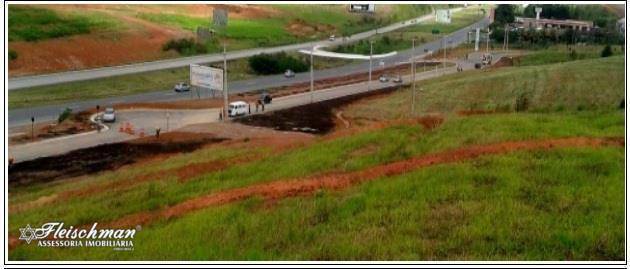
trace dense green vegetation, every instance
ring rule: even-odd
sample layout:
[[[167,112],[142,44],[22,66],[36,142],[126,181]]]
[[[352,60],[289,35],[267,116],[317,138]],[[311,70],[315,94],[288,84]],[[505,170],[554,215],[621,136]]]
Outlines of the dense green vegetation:
[[[541,18],[562,19],[584,20],[593,21],[596,26],[603,27],[614,27],[619,18],[613,13],[602,5],[596,5],[592,4],[588,5],[572,5],[550,4],[535,4],[529,5],[522,12],[523,16],[528,17],[535,17],[535,7],[542,7]]]
[[[309,65],[302,59],[288,55],[285,53],[278,53],[276,54],[260,54],[253,56],[248,59],[249,65],[254,72],[265,75],[270,74],[279,74],[284,72],[287,70],[291,70],[294,72],[303,72],[308,70]]]
[[[197,42],[192,38],[185,38],[183,39],[171,40],[162,46],[164,51],[173,50],[177,51],[181,55],[190,56],[188,55],[202,54],[207,52],[207,48],[204,45]]]
[[[16,51],[9,49],[7,53],[8,57],[8,58],[10,61],[15,60],[18,58],[18,53]]]
[[[88,33],[92,31],[115,27],[118,23],[106,16],[94,13],[89,15],[74,13],[61,14],[53,10],[37,7],[12,4],[8,6],[8,41],[34,41]]]
[[[616,14],[602,5],[528,5],[522,12],[516,5],[500,4],[495,11],[495,20],[491,25],[492,33],[491,38],[498,42],[503,42],[505,35],[505,25],[513,23],[516,16],[535,17],[535,12],[534,10],[536,6],[543,6],[541,17],[546,18],[583,20],[592,21],[596,27],[587,31],[568,29],[549,29],[541,30],[527,27],[523,28],[511,28],[508,34],[511,47],[522,48],[527,48],[546,47],[551,45],[560,43],[571,44],[578,44],[582,43],[591,44],[610,44],[623,45],[625,39],[622,33],[619,32],[616,25],[618,18]]]

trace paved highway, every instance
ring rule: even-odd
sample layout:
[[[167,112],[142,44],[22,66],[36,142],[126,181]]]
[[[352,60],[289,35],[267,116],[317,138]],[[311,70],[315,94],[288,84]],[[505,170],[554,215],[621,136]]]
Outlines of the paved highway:
[[[74,111],[78,111],[94,107],[97,105],[105,106],[117,103],[173,101],[192,98],[190,93],[182,93],[178,94],[170,90],[168,91],[159,91],[140,94],[74,102],[65,104],[16,109],[8,111],[8,124],[9,128],[30,123],[31,116],[34,116],[38,122],[53,120],[67,107],[71,107]],[[247,80],[229,82],[228,88],[231,93],[239,93],[294,84],[302,82],[306,82],[310,80],[310,76],[309,72],[297,73],[294,78],[287,79],[282,75],[262,76]],[[322,70],[315,71],[315,80],[320,79],[329,78],[347,75],[355,73],[366,72],[369,66],[369,62],[360,62],[338,67]],[[483,19],[478,22],[448,35],[443,38],[446,44],[453,47],[467,41],[467,34],[469,30],[479,27],[484,28],[488,23],[488,19]],[[388,65],[408,61],[412,54],[410,49],[400,52],[384,62]],[[425,50],[432,51],[436,51],[441,47],[442,38],[434,41],[418,46],[416,49],[417,54],[422,54]],[[373,61],[374,70],[378,68],[378,61]]]
[[[191,64],[197,64],[223,61],[223,55],[219,53],[215,54],[203,55],[139,63],[126,65],[57,73],[41,75],[17,77],[9,79],[8,88],[10,90],[75,81],[85,80],[151,71],[175,68],[187,66]],[[248,57],[262,53],[275,53],[285,51],[295,51],[301,49],[310,48],[316,45],[338,45],[348,41],[355,41],[367,38],[377,34],[393,31],[413,24],[412,21],[416,23],[430,20],[435,17],[431,14],[397,23],[377,29],[356,34],[351,36],[345,41],[339,38],[334,41],[322,41],[310,42],[267,48],[258,48],[228,52],[225,57],[229,60]],[[463,8],[456,8],[451,11],[456,12]]]
[[[153,109],[125,110],[117,112],[117,122],[109,125],[109,130],[100,132],[92,132],[73,135],[12,146],[8,148],[9,155],[16,163],[37,158],[61,154],[78,149],[91,147],[103,144],[118,142],[137,138],[137,136],[119,132],[119,127],[125,122],[132,123],[137,134],[141,129],[146,134],[154,134],[157,127],[164,131],[177,129],[192,124],[215,122],[219,121],[219,107],[209,109],[187,110],[157,110]],[[375,90],[395,86],[393,82],[383,83],[375,80],[370,83],[370,87],[364,82],[315,91],[312,94],[312,98],[314,102],[322,101],[365,92],[369,90]],[[309,92],[275,98],[271,104],[265,106],[265,112],[284,109],[296,106],[307,104],[311,102],[311,93]],[[455,66],[442,69],[421,72],[416,75],[416,80],[421,80],[456,72]],[[459,64],[466,69],[473,69],[473,64],[467,62]],[[406,83],[410,83],[412,75],[407,75],[402,78]],[[166,115],[167,111],[169,115],[167,124]]]

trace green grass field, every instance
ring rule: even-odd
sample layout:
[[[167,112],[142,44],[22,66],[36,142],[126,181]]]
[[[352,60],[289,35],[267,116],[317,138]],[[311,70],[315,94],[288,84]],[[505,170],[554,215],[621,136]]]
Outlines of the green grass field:
[[[624,59],[621,55],[607,58],[599,58],[544,65],[535,65],[523,67],[509,67],[485,71],[472,70],[418,83],[415,111],[419,113],[441,112],[445,113],[470,110],[480,110],[504,112],[515,111],[519,98],[527,99],[527,110],[537,112],[595,110],[617,109],[624,96]],[[359,118],[388,119],[408,117],[411,112],[411,91],[407,89],[394,93],[390,97],[377,100],[373,103],[358,104],[346,112],[347,116]]]
[[[252,210],[261,206],[262,201],[253,200],[229,206],[209,209],[175,220],[144,227],[135,243],[139,249],[130,253],[65,249],[47,249],[23,245],[10,253],[12,259],[216,259],[440,259],[484,259],[517,258],[536,259],[593,258],[598,254],[613,259],[623,255],[623,208],[623,148],[611,148],[602,150],[579,149],[537,153],[523,153],[425,169],[403,176],[385,179],[346,191],[318,194],[316,198],[288,199],[269,209]],[[379,164],[466,145],[525,139],[576,136],[603,137],[623,135],[623,115],[618,112],[599,113],[581,112],[544,114],[505,114],[480,117],[448,119],[441,127],[431,132],[423,132],[420,126],[402,125],[319,143],[279,155],[272,155],[263,160],[230,167],[222,171],[200,175],[182,184],[172,177],[158,178],[123,191],[105,190],[87,197],[75,198],[9,214],[10,233],[27,224],[36,225],[47,219],[63,220],[68,223],[104,222],[135,212],[158,209],[203,194],[254,183],[336,171],[356,171]],[[10,202],[27,201],[65,189],[74,189],[86,184],[127,179],[138,173],[145,173],[171,160],[138,169],[107,172],[78,186],[72,183],[35,187],[10,193]],[[441,204],[447,208],[469,211],[470,222],[439,225],[426,216],[430,208]],[[489,180],[482,175],[498,181],[492,192],[470,189],[475,181]],[[414,237],[403,240],[407,229],[416,229],[416,236],[429,236],[427,243]],[[449,249],[463,241],[480,245],[471,250]],[[364,156],[353,154],[367,148],[378,148],[376,152]],[[512,212],[498,224],[487,224],[505,212]],[[386,210],[380,203],[399,205],[401,211]],[[491,237],[487,241],[472,240],[466,231],[476,231],[475,238]],[[180,160],[198,160],[193,153],[175,157]],[[191,230],[200,231],[194,239],[180,234]],[[384,221],[396,229],[378,232]],[[543,195],[521,196],[529,192],[545,190]],[[563,209],[564,221],[557,221],[557,210]],[[602,253],[589,251],[601,244],[604,239]],[[513,224],[523,228],[523,232],[511,233]],[[429,244],[431,236],[437,236],[441,244]],[[156,243],[169,237],[169,248]],[[355,241],[360,239],[375,243],[366,245]],[[363,197],[363,202],[352,201],[355,196]],[[277,223],[262,231],[262,225]],[[440,215],[447,223],[452,217]],[[443,214],[465,214],[461,212],[443,212]],[[564,238],[565,242],[559,242],[553,238]],[[169,167],[184,165],[183,161]],[[426,233],[422,229],[436,229]],[[458,232],[449,232],[449,226]]]
[[[364,16],[354,13],[350,13],[346,10],[344,5],[304,5],[282,4],[267,6],[279,13],[266,18],[249,19],[237,18],[230,18],[226,28],[216,28],[218,38],[227,41],[229,45],[229,50],[237,50],[255,47],[274,46],[327,38],[330,34],[343,35],[349,35],[422,15],[430,12],[430,5],[406,5],[405,8],[393,4],[390,10],[385,13],[379,9],[376,16]],[[183,14],[155,13],[145,13],[141,12],[136,14],[138,18],[194,32],[200,26],[209,26],[210,18],[193,17]],[[333,28],[329,31],[318,31],[312,35],[298,36],[286,29],[289,24],[298,20],[310,26],[326,25]],[[223,49],[214,42],[207,42],[208,52],[218,52]]]
[[[113,29],[122,26],[119,22],[101,13],[93,12],[88,12],[89,14],[74,12],[68,12],[60,13],[56,11],[39,7],[16,5],[8,5],[8,41],[35,41],[89,33],[93,31],[101,31],[109,29]]]
[[[319,191],[310,196],[281,199],[271,203],[258,198],[198,210],[177,218],[163,219],[142,227],[134,241],[134,251],[123,252],[100,248],[45,248],[23,244],[9,251],[9,260],[364,260],[624,260],[624,147],[576,147],[514,152],[418,169],[399,175],[389,176],[337,191]],[[419,114],[441,112],[445,123],[430,131],[418,124],[396,123],[382,129],[362,131],[351,135],[316,138],[313,143],[276,153],[269,147],[243,147],[235,149],[222,145],[74,180],[30,185],[9,190],[9,206],[33,204],[18,211],[9,211],[9,233],[14,235],[27,224],[34,227],[51,220],[60,220],[73,225],[108,222],[130,214],[158,210],[202,195],[258,183],[343,172],[360,171],[378,165],[458,148],[507,141],[575,137],[623,137],[625,130],[624,112],[616,107],[624,92],[623,57],[614,57],[523,67],[509,67],[486,71],[468,71],[423,82],[417,110]],[[409,117],[409,90],[398,92],[343,107],[344,116],[354,122],[358,119],[386,120]],[[219,171],[199,174],[182,182],[168,171],[190,164],[234,157],[242,154],[260,154],[263,159],[232,165]],[[61,192],[99,186],[106,183],[121,185],[134,177],[155,172],[151,180],[121,189],[104,188],[86,197],[69,197],[49,203],[40,202]],[[513,114],[509,108],[498,113],[463,117],[453,112],[469,109],[495,109],[512,104],[524,92],[530,94],[529,109]],[[604,75],[607,81],[594,80]]]
[[[573,46],[569,47],[565,45],[558,45],[548,48],[534,51],[523,56],[514,64],[518,66],[525,66],[546,64],[566,62],[587,59],[600,58],[604,45]],[[613,55],[622,55],[623,53],[621,46],[612,46],[613,51]],[[575,50],[575,54],[571,52]]]

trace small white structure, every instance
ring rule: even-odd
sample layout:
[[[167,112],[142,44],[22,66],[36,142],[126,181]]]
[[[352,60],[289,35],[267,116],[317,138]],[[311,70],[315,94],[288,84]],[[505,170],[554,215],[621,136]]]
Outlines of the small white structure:
[[[451,22],[451,13],[449,9],[442,9],[440,10],[436,10],[436,12],[435,19],[436,17],[436,22],[441,23],[450,24]]]
[[[231,102],[228,107],[228,116],[231,117],[239,116],[244,115],[248,113],[248,105],[246,102],[242,101],[234,101],[236,102]]]
[[[350,12],[357,12],[370,13],[374,13],[375,11],[375,5],[373,4],[350,4],[349,9]]]

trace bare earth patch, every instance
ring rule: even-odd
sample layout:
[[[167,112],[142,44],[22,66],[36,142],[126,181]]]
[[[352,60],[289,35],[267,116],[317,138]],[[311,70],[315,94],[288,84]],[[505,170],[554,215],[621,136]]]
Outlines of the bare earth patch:
[[[439,164],[450,163],[472,159],[487,155],[503,154],[517,151],[530,150],[541,150],[557,148],[575,147],[624,146],[624,141],[623,137],[604,138],[572,137],[568,138],[503,142],[487,145],[473,146],[431,154],[420,156],[405,160],[377,166],[356,172],[330,174],[324,176],[271,182],[253,185],[219,192],[191,199],[161,210],[146,212],[141,212],[129,215],[105,225],[107,227],[132,227],[136,225],[145,225],[160,219],[170,219],[182,216],[190,212],[211,206],[215,206],[243,200],[255,196],[260,196],[267,200],[272,200],[301,195],[308,195],[319,189],[336,190],[383,177],[389,177],[402,174],[420,168]]]

